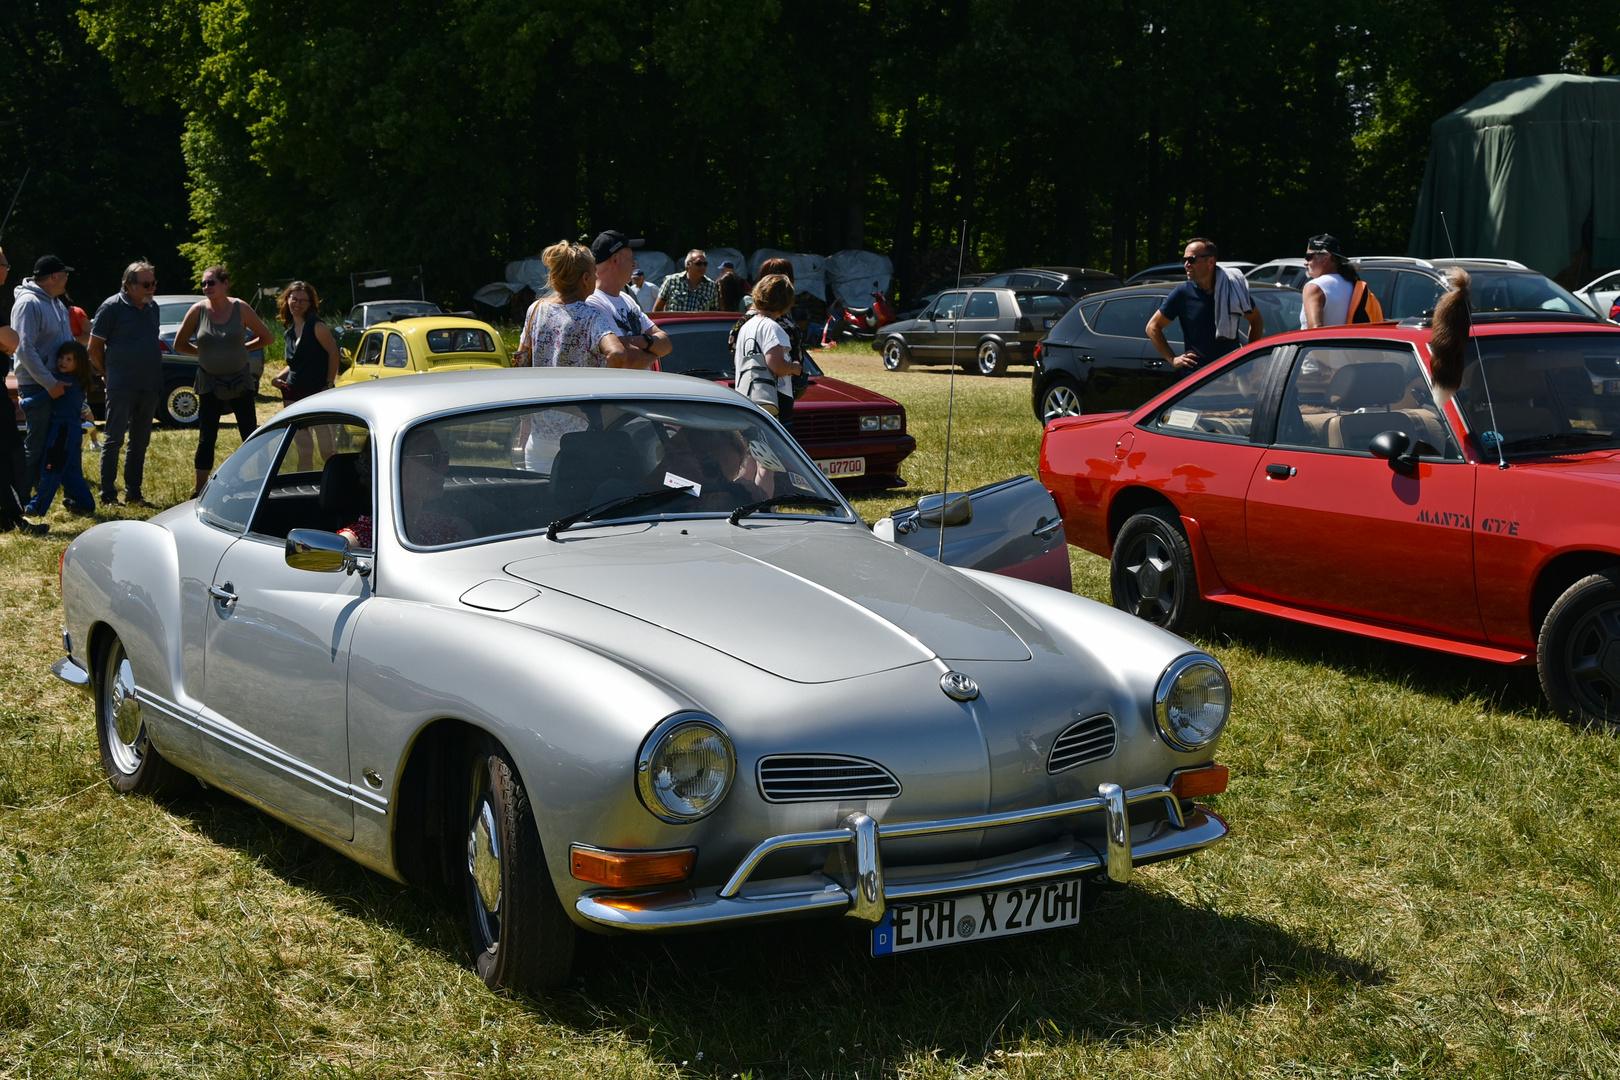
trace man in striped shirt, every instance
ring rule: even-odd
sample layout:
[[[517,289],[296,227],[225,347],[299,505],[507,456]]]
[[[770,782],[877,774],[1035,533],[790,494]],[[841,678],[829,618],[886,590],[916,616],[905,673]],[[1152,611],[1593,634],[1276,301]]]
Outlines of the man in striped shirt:
[[[680,275],[672,274],[662,283],[654,311],[691,312],[713,311],[717,308],[718,292],[716,283],[705,276],[707,261],[705,251],[693,248],[685,258],[685,273]]]

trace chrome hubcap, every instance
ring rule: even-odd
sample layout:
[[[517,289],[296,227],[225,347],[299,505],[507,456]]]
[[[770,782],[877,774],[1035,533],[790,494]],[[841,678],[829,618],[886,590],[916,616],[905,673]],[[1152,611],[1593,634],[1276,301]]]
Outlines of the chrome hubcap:
[[[1046,393],[1043,414],[1044,418],[1048,420],[1059,417],[1076,416],[1081,414],[1081,404],[1078,396],[1069,386],[1059,385],[1051,388]]]
[[[892,369],[897,368],[900,362],[900,349],[898,343],[892,341],[885,344],[883,356],[884,362],[886,366]]]
[[[108,745],[115,765],[121,772],[128,774],[137,771],[144,756],[146,735],[132,667],[121,647],[116,646],[109,657],[104,721],[108,728]]]
[[[979,355],[979,364],[981,372],[989,374],[995,371],[999,363],[999,350],[995,345],[987,344],[982,346]]]
[[[1570,636],[1566,651],[1566,664],[1575,692],[1585,710],[1609,719],[1620,718],[1620,605],[1612,603],[1595,608],[1582,618]]]
[[[171,417],[180,422],[188,423],[198,417],[200,410],[200,404],[198,396],[195,390],[187,387],[174,390],[169,397],[168,407]]]
[[[490,800],[486,797],[480,799],[474,814],[468,842],[468,868],[485,914],[492,916],[498,911],[500,898],[501,855],[494,813]]]
[[[1125,569],[1135,595],[1126,597],[1131,613],[1150,622],[1161,623],[1169,616],[1174,604],[1175,566],[1170,548],[1161,537],[1150,535],[1139,541],[1130,554]]]

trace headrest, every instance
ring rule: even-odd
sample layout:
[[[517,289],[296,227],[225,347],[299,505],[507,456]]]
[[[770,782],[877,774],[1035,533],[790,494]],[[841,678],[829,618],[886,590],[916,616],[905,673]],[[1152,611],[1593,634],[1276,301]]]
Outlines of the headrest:
[[[1338,369],[1330,383],[1329,396],[1331,403],[1340,409],[1354,409],[1372,406],[1386,406],[1402,400],[1406,394],[1410,376],[1404,366],[1395,362],[1350,363]]]
[[[350,512],[359,513],[355,508],[364,498],[364,484],[355,466],[360,456],[356,451],[333,454],[323,466],[319,503],[321,509],[346,513]]]

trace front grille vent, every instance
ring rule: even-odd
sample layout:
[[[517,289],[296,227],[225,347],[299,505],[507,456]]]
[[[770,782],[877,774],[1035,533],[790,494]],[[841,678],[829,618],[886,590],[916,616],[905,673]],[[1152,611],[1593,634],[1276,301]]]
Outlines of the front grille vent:
[[[1106,759],[1114,754],[1117,744],[1117,733],[1114,719],[1105,713],[1081,720],[1062,732],[1054,742],[1048,761],[1048,772],[1055,774],[1084,764]]]
[[[893,799],[901,794],[901,786],[896,777],[880,765],[863,759],[827,754],[770,755],[758,762],[758,781],[761,793],[767,801],[775,803],[853,799]]]
[[[855,412],[839,410],[798,409],[793,417],[795,438],[799,440],[822,441],[845,440],[860,437],[859,414]]]

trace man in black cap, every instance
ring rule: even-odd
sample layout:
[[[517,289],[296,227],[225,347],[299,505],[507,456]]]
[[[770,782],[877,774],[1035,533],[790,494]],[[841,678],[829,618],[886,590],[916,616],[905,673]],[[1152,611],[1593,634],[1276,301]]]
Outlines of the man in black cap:
[[[25,438],[26,472],[18,481],[19,494],[25,502],[39,479],[54,402],[66,389],[68,383],[57,378],[50,366],[60,344],[73,338],[69,311],[60,300],[72,269],[54,254],[38,258],[32,275],[15,288],[10,324],[20,340],[14,357],[20,396],[33,402],[24,405],[27,432]],[[47,394],[29,393],[43,388]]]
[[[1350,322],[1349,308],[1355,282],[1359,279],[1354,268],[1341,254],[1339,242],[1333,235],[1324,233],[1311,237],[1307,242],[1305,257],[1309,279],[1303,286],[1301,328],[1340,325]]]
[[[656,358],[668,354],[673,346],[669,337],[650,320],[638,305],[624,296],[623,291],[635,270],[633,249],[640,247],[643,241],[629,239],[616,230],[607,230],[598,235],[591,247],[596,263],[598,287],[586,302],[599,309],[611,320],[627,354],[627,368],[650,368]]]

